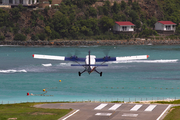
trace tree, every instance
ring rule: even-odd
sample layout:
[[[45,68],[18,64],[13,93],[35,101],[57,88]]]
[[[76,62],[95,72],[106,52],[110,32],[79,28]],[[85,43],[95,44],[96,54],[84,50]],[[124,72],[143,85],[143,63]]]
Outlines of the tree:
[[[41,40],[45,40],[46,39],[46,35],[44,33],[40,33],[39,35],[38,33],[38,38]]]
[[[65,37],[67,37],[69,32],[68,31],[68,30],[70,26],[70,22],[67,16],[62,14],[60,11],[57,11],[53,17],[52,19],[54,27],[54,30],[60,34],[60,36]]]
[[[114,23],[113,19],[112,19],[107,16],[103,16],[100,20],[100,24],[101,30],[105,33],[106,31],[110,31],[108,30],[113,27]]]
[[[98,1],[96,0],[84,0],[85,4],[91,5],[95,3],[96,2]]]
[[[121,1],[121,9],[122,11],[125,10],[126,6],[126,3],[123,1]]]
[[[103,8],[103,12],[105,16],[106,15],[107,16],[109,14],[110,10],[110,2],[109,1],[105,1]]]
[[[46,26],[45,29],[46,32],[48,36],[50,36],[52,32],[50,28],[50,26]]]
[[[0,8],[0,27],[5,26],[9,26],[8,23],[9,19],[9,15],[7,11],[5,11]]]
[[[132,4],[132,0],[128,0],[128,5],[131,5]]]
[[[141,9],[138,3],[139,2],[133,2],[132,5],[132,9],[137,12],[140,12]]]
[[[151,19],[150,26],[154,28],[155,26],[156,21],[157,23],[157,18],[155,17],[151,17]]]
[[[89,10],[89,15],[93,17],[96,17],[97,15],[97,11],[94,7],[90,7]]]
[[[139,29],[141,26],[141,22],[138,20],[135,21],[135,26],[137,29],[138,32],[139,30]]]
[[[31,36],[31,40],[36,41],[39,39],[37,35],[32,34]]]
[[[112,11],[117,14],[120,10],[121,9],[119,4],[115,1],[113,6],[112,7]]]
[[[157,32],[154,30],[150,30],[152,29],[145,28],[140,34],[140,36],[144,37],[148,37],[152,35],[157,35]]]
[[[136,21],[137,19],[138,21],[139,17],[137,13],[133,10],[131,10],[129,14],[129,15],[132,19],[132,22],[135,23]]]
[[[1,35],[0,36],[0,41],[1,41],[5,40],[5,36]]]
[[[19,8],[16,7],[11,9],[10,10],[12,20],[14,20],[16,22],[19,20],[20,16]]]
[[[26,36],[22,34],[19,34],[19,33],[15,35],[14,40],[17,41],[25,41],[26,40]]]
[[[53,39],[60,39],[61,38],[58,32],[57,32],[53,30],[52,31],[50,38]]]
[[[176,28],[176,34],[179,35],[180,35],[180,26],[179,24]]]
[[[79,33],[80,30],[78,26],[71,26],[70,31],[71,36],[76,39],[78,37]]]

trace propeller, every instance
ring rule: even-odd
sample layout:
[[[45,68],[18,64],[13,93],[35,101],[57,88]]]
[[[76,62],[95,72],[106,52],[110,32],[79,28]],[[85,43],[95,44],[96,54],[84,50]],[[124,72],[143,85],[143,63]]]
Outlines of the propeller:
[[[79,58],[77,57],[80,53],[80,51],[76,50],[75,51],[73,56],[71,53],[68,53],[67,56],[72,60],[77,60]]]
[[[110,51],[110,49],[107,49],[103,50],[103,52],[105,55],[103,59],[106,61],[110,59],[112,57],[108,56],[108,55]]]

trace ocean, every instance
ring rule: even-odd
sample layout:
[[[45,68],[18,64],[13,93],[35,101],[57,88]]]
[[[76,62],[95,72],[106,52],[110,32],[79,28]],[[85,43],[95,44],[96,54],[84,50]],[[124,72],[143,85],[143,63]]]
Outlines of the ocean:
[[[134,101],[147,100],[170,99],[180,99],[180,45],[168,46],[163,45],[161,46],[146,45],[136,46],[84,46],[72,47],[68,46],[64,47],[38,46],[27,47],[23,46],[0,46],[0,104],[24,102],[36,102],[69,101]],[[105,67],[98,67],[97,70],[103,73],[102,77],[95,72],[91,73],[90,75],[86,72],[79,77],[78,72],[84,70],[84,68],[80,66],[69,66],[74,62],[69,62],[53,60],[48,60],[34,59],[31,54],[39,54],[63,56],[77,55],[79,57],[85,57],[88,53],[89,49],[92,55],[96,55],[96,57],[103,57],[107,55],[115,57],[138,55],[151,55],[148,59],[144,60],[122,61],[112,62],[106,63],[109,65]],[[33,95],[27,96],[28,93]],[[47,90],[44,93],[43,89]]]

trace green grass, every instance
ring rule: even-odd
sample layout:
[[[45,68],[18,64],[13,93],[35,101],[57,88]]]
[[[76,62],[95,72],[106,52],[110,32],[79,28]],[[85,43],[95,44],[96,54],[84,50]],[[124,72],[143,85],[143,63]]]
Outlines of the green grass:
[[[176,100],[172,101],[168,101],[170,102],[166,101],[160,101],[150,102],[152,103],[165,104],[180,104],[180,100]]]
[[[0,105],[0,120],[8,120],[8,118],[17,118],[17,120],[56,120],[62,117],[71,111],[73,109],[49,109],[37,108],[33,107],[33,106],[38,103],[23,103],[19,104],[12,104]]]
[[[111,101],[111,103],[124,103],[124,101]]]
[[[172,107],[169,111],[169,112],[165,117],[163,120],[180,120],[180,113],[179,115],[180,111],[180,106],[174,106],[176,107]]]

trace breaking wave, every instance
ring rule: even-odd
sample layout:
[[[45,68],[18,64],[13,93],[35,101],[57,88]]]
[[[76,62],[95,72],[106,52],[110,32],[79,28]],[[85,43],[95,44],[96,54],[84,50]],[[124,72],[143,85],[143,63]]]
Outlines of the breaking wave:
[[[53,65],[50,63],[48,64],[42,64],[42,66],[48,67]]]
[[[178,61],[178,59],[172,59],[170,60],[125,60],[127,61],[123,60],[125,61],[121,61],[109,62],[110,63],[174,63]]]
[[[61,63],[57,66],[71,66],[72,63]]]
[[[8,70],[0,70],[0,73],[11,73],[24,72],[26,73],[27,71],[23,69],[24,70],[15,70],[12,69]]]

